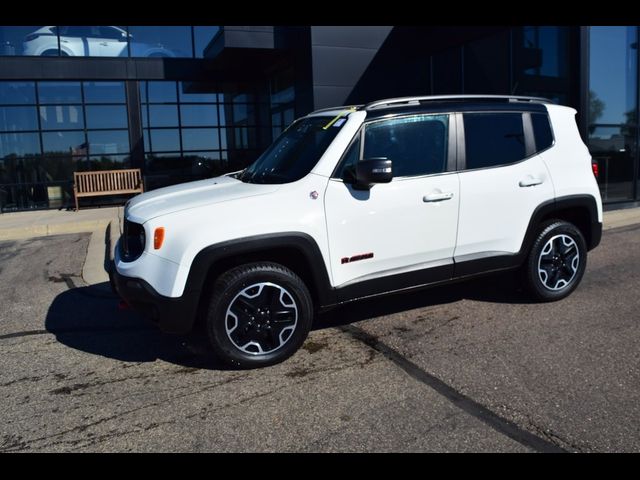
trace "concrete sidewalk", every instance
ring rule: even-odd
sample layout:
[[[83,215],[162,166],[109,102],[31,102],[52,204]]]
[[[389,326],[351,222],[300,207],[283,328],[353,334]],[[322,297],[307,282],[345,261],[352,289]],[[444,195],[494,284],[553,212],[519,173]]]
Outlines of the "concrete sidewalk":
[[[92,232],[83,269],[83,278],[89,285],[108,282],[107,266],[113,255],[113,250],[122,230],[123,207],[111,207],[81,210],[77,212],[49,210],[30,212],[19,212],[0,215],[0,240],[13,240],[41,236],[88,232]],[[640,208],[617,210],[604,212],[604,230],[640,223]]]
[[[88,246],[82,273],[83,278],[87,284],[91,285],[108,282],[107,270],[109,262],[113,256],[113,250],[122,230],[123,207],[110,207],[71,211],[46,210],[26,212],[7,213],[0,215],[0,240],[15,240],[34,237],[88,232],[92,233]]]

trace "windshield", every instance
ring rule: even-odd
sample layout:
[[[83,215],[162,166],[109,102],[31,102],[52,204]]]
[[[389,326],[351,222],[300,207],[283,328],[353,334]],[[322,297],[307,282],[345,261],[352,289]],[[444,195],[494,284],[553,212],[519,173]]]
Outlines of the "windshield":
[[[340,130],[346,119],[342,117],[326,116],[318,116],[300,119],[289,126],[259,158],[241,173],[238,179],[247,183],[255,183],[276,184],[293,182],[302,178],[310,172]]]

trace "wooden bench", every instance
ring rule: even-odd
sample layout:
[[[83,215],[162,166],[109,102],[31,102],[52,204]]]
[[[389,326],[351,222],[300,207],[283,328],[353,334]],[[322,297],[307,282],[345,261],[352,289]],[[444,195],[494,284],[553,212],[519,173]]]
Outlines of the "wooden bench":
[[[89,171],[87,172],[74,172],[74,194],[76,205],[76,212],[79,208],[78,202],[79,198],[86,197],[140,193],[144,191],[140,169],[125,169],[123,170]]]

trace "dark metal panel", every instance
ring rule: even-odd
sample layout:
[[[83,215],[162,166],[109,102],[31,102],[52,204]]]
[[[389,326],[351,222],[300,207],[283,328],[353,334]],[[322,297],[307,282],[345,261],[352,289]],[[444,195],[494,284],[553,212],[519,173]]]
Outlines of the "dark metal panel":
[[[354,87],[378,51],[375,49],[369,49],[345,47],[325,46],[315,46],[313,49],[313,56],[312,61],[314,76],[314,85],[331,86],[345,86]]]
[[[313,46],[346,46],[356,48],[378,49],[392,30],[393,26],[315,26],[312,29],[311,42]]]

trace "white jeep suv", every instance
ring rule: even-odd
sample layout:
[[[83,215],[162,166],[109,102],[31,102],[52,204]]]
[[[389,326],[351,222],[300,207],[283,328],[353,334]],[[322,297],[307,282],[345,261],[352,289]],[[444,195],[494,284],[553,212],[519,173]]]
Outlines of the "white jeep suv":
[[[466,95],[390,99],[359,106],[319,110],[293,122],[255,162],[243,171],[144,193],[130,200],[125,209],[124,231],[116,251],[112,283],[122,298],[131,306],[148,312],[165,332],[186,333],[198,318],[204,321],[213,350],[225,361],[244,367],[263,366],[282,361],[294,353],[305,340],[316,312],[356,299],[435,285],[501,270],[520,269],[530,294],[539,301],[554,301],[569,295],[581,282],[589,250],[599,245],[602,229],[602,205],[589,154],[576,128],[575,110],[540,98]]]

